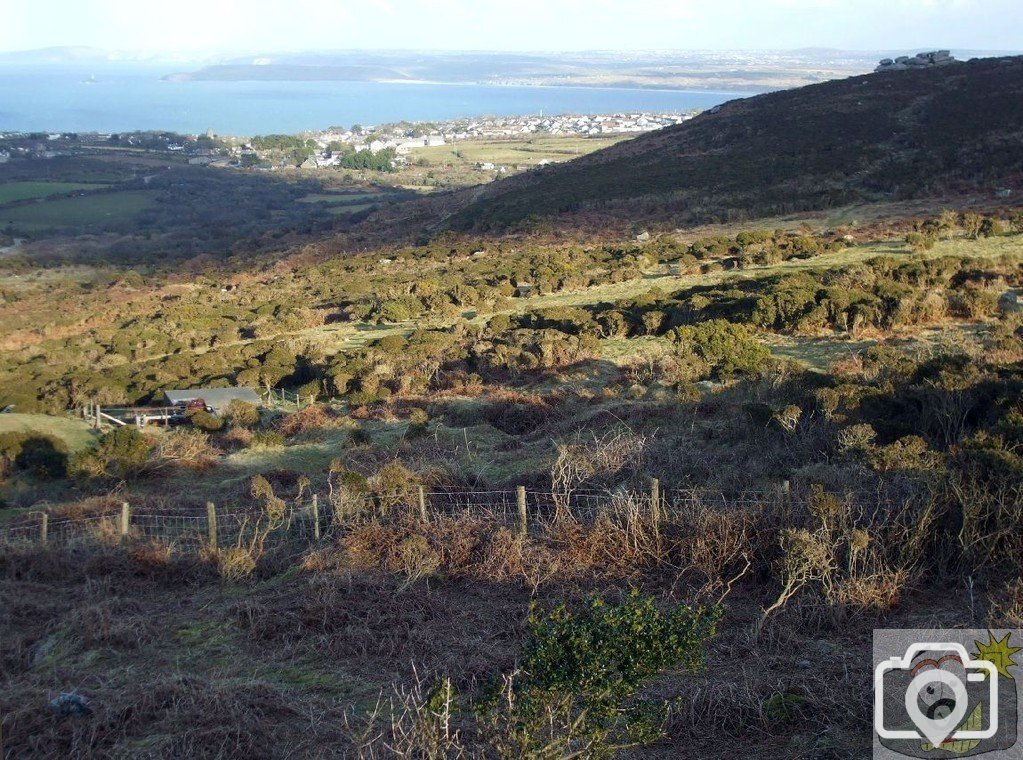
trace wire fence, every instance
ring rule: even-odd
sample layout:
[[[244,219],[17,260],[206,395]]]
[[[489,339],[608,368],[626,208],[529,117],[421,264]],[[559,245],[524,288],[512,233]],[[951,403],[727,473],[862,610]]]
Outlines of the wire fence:
[[[656,480],[649,491],[573,491],[566,493],[526,489],[477,491],[453,489],[429,490],[419,486],[392,493],[307,493],[286,505],[282,515],[275,515],[270,536],[274,542],[311,542],[326,540],[367,521],[430,520],[445,518],[474,518],[498,522],[525,532],[558,516],[570,516],[582,522],[594,522],[601,513],[626,507],[647,511],[665,522],[682,521],[698,505],[716,510],[761,509],[783,504],[791,508],[807,501],[783,490],[733,493],[684,490],[661,491]],[[16,523],[0,527],[0,548],[34,545],[69,548],[128,541],[160,543],[180,553],[194,553],[210,546],[223,547],[241,544],[266,527],[268,518],[260,508],[219,508],[210,502],[202,509],[168,510],[135,509],[126,501],[97,513],[70,517],[44,510],[27,511]]]

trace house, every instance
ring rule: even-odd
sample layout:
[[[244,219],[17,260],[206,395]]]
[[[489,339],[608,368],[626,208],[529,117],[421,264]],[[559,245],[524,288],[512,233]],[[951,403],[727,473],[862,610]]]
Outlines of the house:
[[[1013,191],[1007,188],[997,189],[995,193],[996,198],[1003,199],[1007,199],[1012,197]]]
[[[201,400],[218,415],[224,412],[231,401],[240,400],[258,407],[262,406],[262,399],[259,393],[252,388],[238,387],[230,387],[226,388],[198,388],[186,390],[164,390],[167,406],[185,407],[191,402]]]
[[[516,284],[516,296],[522,298],[531,297],[536,287],[531,283],[524,282]]]

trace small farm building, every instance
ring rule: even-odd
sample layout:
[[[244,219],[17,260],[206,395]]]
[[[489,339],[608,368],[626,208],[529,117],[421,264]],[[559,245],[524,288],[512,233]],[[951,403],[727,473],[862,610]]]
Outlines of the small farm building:
[[[226,388],[199,388],[184,390],[169,390],[163,391],[168,405],[173,406],[185,405],[192,401],[202,399],[208,407],[212,408],[217,414],[222,414],[232,400],[240,400],[258,406],[262,406],[262,399],[259,393],[254,389],[245,387],[230,387]]]

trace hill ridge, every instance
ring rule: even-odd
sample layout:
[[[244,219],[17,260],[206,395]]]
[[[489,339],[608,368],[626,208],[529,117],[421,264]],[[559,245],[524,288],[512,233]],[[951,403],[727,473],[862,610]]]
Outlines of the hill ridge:
[[[575,160],[495,183],[450,218],[447,224],[455,229],[485,231],[503,229],[537,217],[598,213],[610,220],[661,220],[682,224],[741,219],[819,209],[865,201],[896,200],[1019,187],[1023,178],[1023,56],[975,60],[950,67],[864,75],[730,101],[686,123],[651,133]]]

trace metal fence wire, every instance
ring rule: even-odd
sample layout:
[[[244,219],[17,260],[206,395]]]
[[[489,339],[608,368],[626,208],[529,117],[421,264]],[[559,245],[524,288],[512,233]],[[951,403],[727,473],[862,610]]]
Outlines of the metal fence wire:
[[[288,504],[283,515],[268,516],[258,509],[218,508],[209,503],[206,510],[149,511],[122,504],[120,509],[79,517],[63,517],[43,511],[27,512],[14,523],[0,527],[0,551],[7,547],[38,545],[71,548],[123,542],[157,542],[181,553],[193,553],[214,545],[221,548],[251,542],[253,535],[272,526],[266,540],[274,542],[311,542],[336,536],[355,526],[370,521],[457,519],[484,519],[526,530],[561,513],[585,522],[595,521],[602,512],[624,508],[654,510],[665,520],[683,519],[696,505],[717,509],[759,509],[784,501],[791,507],[804,501],[785,492],[715,493],[686,490],[661,491],[655,486],[649,491],[574,491],[567,493],[533,490],[474,490],[410,488],[400,492],[365,494],[305,494],[299,502]]]

